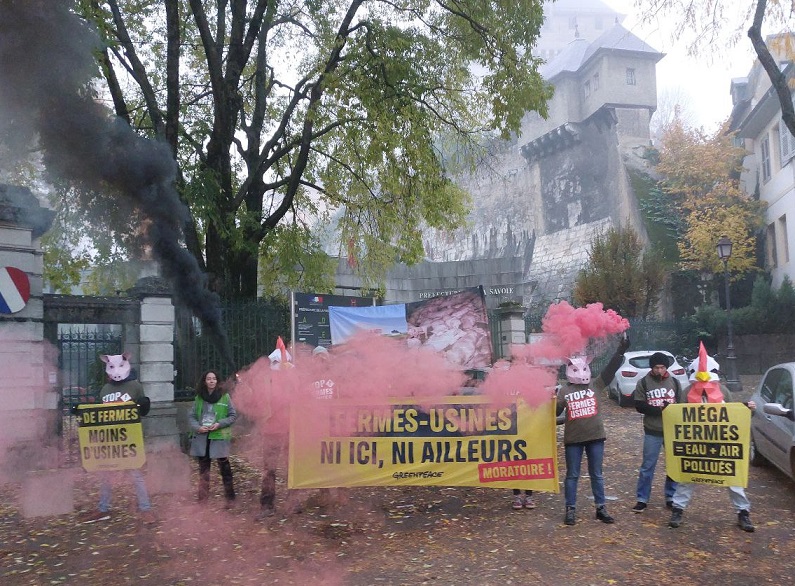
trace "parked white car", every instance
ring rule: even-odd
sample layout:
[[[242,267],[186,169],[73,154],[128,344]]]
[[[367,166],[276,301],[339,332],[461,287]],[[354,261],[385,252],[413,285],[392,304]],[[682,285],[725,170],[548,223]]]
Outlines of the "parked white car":
[[[661,352],[669,357],[670,365],[668,369],[669,374],[678,380],[682,389],[686,388],[689,384],[686,372],[685,366],[679,364],[675,357],[670,352],[655,350],[637,350],[624,353],[624,360],[613,380],[608,386],[608,393],[610,397],[617,401],[620,406],[627,407],[634,405],[632,397],[637,384],[644,376],[650,372],[649,360],[655,352]]]
[[[758,405],[751,419],[751,442],[749,458],[752,465],[759,465],[769,461],[791,478],[795,479],[795,423],[792,419],[795,400],[793,385],[795,378],[795,361],[776,365],[767,370],[755,391],[750,398]]]

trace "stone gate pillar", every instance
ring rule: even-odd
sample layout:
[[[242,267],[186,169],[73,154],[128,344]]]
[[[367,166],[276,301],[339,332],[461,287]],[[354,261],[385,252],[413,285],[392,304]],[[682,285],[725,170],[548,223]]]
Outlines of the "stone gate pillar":
[[[497,313],[500,324],[500,332],[501,338],[499,342],[501,357],[507,359],[512,358],[510,347],[513,345],[523,344],[527,343],[527,338],[524,317],[525,308],[520,305],[509,304],[498,308]]]
[[[0,417],[3,423],[0,427],[0,479],[7,474],[16,476],[30,470],[44,468],[57,463],[57,425],[59,421],[57,379],[52,355],[44,341],[42,288],[43,258],[39,240],[51,224],[53,212],[42,207],[28,188],[0,184],[0,268],[12,267],[24,274],[29,284],[30,296],[25,304],[17,297],[12,303],[13,307],[3,309],[11,313],[0,313],[0,392]],[[5,270],[2,288],[12,286]]]
[[[139,368],[139,378],[146,394],[152,400],[149,415],[143,418],[144,434],[147,457],[147,483],[151,492],[156,493],[185,491],[189,488],[190,471],[188,458],[179,451],[179,430],[177,424],[177,406],[174,401],[174,350],[175,308],[173,304],[171,287],[166,281],[158,277],[146,277],[139,280],[133,288],[128,291],[128,295],[140,299],[140,316],[136,351]]]

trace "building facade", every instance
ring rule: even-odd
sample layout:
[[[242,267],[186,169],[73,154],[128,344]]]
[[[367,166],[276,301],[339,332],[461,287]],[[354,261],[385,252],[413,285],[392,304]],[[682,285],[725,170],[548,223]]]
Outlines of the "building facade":
[[[780,102],[767,74],[757,59],[746,77],[732,79],[731,86],[733,109],[730,128],[735,131],[738,142],[744,146],[748,154],[745,158],[741,182],[744,192],[767,203],[766,225],[764,237],[765,267],[771,274],[773,287],[779,287],[785,276],[795,283],[795,267],[791,261],[790,248],[795,235],[795,139],[782,121]],[[795,65],[785,52],[785,37],[789,37],[789,44],[795,39],[795,34],[767,37],[767,44],[791,84],[795,73]]]

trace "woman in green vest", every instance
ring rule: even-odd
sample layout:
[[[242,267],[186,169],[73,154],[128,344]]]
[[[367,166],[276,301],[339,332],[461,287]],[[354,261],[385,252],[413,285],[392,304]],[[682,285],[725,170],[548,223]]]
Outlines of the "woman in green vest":
[[[193,408],[190,413],[189,420],[193,435],[189,455],[197,457],[199,468],[198,501],[205,501],[209,494],[211,460],[217,460],[227,501],[227,507],[231,507],[235,497],[232,471],[229,459],[231,444],[231,426],[238,417],[229,395],[219,383],[217,371],[209,370],[204,374],[199,382]]]

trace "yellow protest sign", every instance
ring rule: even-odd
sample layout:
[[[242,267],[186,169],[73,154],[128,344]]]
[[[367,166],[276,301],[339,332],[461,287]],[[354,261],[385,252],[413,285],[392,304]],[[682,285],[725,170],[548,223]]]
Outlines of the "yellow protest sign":
[[[110,471],[141,468],[145,462],[145,454],[141,421],[137,405],[133,402],[97,404],[78,405],[78,418],[79,424],[78,435],[82,466],[87,471]]]
[[[666,464],[666,472],[674,481],[721,486],[748,486],[748,457],[751,411],[742,403],[686,403],[669,405],[663,412]]]
[[[554,401],[550,400],[532,409],[521,399],[497,404],[482,396],[455,396],[433,399],[414,399],[375,404],[364,404],[340,400],[312,401],[291,412],[288,484],[290,488],[317,488],[343,486],[379,486],[394,485],[475,486],[495,488],[518,488],[558,492],[558,477]]]

